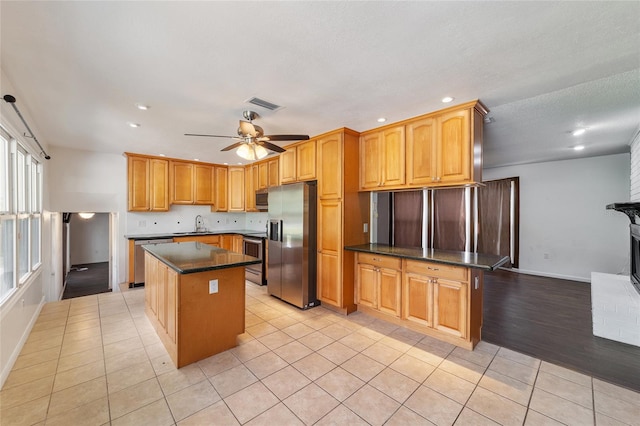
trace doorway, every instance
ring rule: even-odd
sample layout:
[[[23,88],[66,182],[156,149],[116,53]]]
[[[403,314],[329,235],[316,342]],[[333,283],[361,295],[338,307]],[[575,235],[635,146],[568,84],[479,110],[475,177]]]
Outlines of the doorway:
[[[65,268],[65,286],[62,299],[66,299],[108,292],[112,291],[111,279],[111,246],[110,241],[112,216],[108,213],[96,213],[92,214],[78,213],[65,213],[64,217],[63,240],[63,252]]]

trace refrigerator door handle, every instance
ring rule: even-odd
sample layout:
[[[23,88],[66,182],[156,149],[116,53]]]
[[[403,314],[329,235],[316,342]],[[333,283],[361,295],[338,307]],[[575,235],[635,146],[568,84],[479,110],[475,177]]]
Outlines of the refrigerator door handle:
[[[279,241],[282,242],[283,242],[283,220],[280,220],[279,223]]]

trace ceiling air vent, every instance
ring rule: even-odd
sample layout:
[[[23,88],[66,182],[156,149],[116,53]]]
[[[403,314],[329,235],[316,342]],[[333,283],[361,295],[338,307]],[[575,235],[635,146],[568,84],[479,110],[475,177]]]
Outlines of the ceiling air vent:
[[[282,108],[283,107],[262,99],[255,97],[253,97],[245,101],[251,104],[256,105],[269,110],[274,111],[278,110]]]

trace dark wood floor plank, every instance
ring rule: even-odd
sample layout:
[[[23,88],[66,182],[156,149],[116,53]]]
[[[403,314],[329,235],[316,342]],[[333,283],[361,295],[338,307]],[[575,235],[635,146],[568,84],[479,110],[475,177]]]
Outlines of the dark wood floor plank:
[[[504,270],[485,273],[484,301],[483,340],[610,382],[640,392],[640,347],[593,336],[592,328],[590,284],[586,283],[522,274]]]

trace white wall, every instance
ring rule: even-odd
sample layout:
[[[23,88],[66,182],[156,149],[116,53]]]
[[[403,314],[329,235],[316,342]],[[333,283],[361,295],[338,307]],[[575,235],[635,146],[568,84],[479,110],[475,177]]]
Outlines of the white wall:
[[[630,201],[640,202],[640,131],[639,129],[634,138],[630,144],[631,158],[630,187]]]
[[[105,262],[109,261],[109,213],[96,213],[91,219],[82,219],[76,214],[72,214],[70,222],[70,260],[72,265]]]
[[[629,271],[629,250],[628,219],[624,214],[604,209],[608,203],[629,201],[630,154],[619,154],[608,156],[503,167],[483,170],[483,179],[488,180],[512,177],[520,177],[520,271],[530,273],[586,281],[590,281],[590,272],[620,273]]]
[[[115,233],[122,237],[113,241],[113,264],[115,280],[114,290],[118,289],[117,284],[125,282],[127,273],[126,264],[128,253],[127,241],[124,237],[126,226],[127,177],[126,158],[120,154],[109,154],[51,146],[50,153],[52,157],[48,178],[51,184],[49,197],[50,201],[49,209],[56,212],[86,212],[118,213]]]
[[[49,288],[55,286],[56,270],[52,265],[51,250],[47,247],[55,237],[51,229],[51,214],[47,211],[47,193],[50,187],[45,177],[43,184],[43,201],[45,210],[42,216],[42,264],[24,284],[19,288],[0,305],[0,389],[4,383],[27,338],[44,302],[45,295]],[[17,138],[28,150],[35,157],[43,164],[43,175],[46,176],[50,162],[40,156],[40,150],[30,138],[21,137],[25,130],[24,126],[11,106],[5,102],[0,102],[0,122],[5,126],[12,136]],[[22,100],[21,93],[15,88],[0,68],[0,87],[2,87],[2,95],[10,94],[16,97],[16,105],[43,147],[48,151],[46,140],[38,130],[37,123],[33,121],[30,115],[28,106]]]

